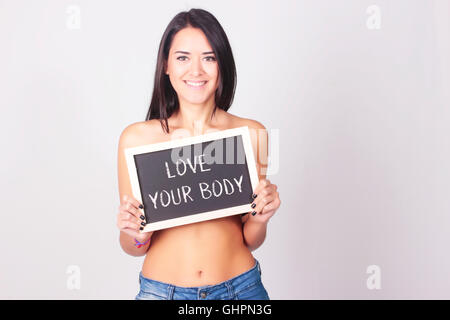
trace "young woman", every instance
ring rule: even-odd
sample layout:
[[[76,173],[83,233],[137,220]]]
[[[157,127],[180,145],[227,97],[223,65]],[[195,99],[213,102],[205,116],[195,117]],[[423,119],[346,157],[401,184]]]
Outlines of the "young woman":
[[[260,181],[254,192],[253,212],[246,213],[144,233],[139,232],[145,224],[142,205],[133,197],[124,154],[124,148],[166,141],[186,136],[200,135],[208,132],[246,126],[250,128],[255,159],[260,149],[267,153],[267,132],[264,126],[257,121],[238,117],[227,112],[232,102],[236,83],[236,70],[231,48],[224,30],[213,15],[203,9],[192,9],[188,12],[181,12],[172,19],[163,35],[159,48],[151,104],[145,121],[132,124],[125,128],[120,137],[118,155],[118,169],[120,204],[117,225],[120,230],[120,244],[124,251],[133,256],[146,256],[139,276],[140,290],[135,299],[270,299],[261,281],[261,267],[251,252],[264,242],[268,222],[281,204],[276,185],[265,179],[264,164],[256,163]]]

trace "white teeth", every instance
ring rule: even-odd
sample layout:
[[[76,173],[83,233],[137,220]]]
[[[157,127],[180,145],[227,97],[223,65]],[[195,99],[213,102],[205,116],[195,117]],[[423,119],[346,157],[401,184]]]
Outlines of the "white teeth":
[[[193,82],[187,81],[185,82],[189,85],[198,87],[203,85],[207,82],[206,81],[200,82]]]

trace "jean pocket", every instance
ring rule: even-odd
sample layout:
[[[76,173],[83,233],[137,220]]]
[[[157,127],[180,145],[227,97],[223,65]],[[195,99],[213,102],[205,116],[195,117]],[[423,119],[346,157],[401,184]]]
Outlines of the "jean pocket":
[[[141,290],[138,295],[137,295],[135,299],[138,300],[167,300],[166,298],[154,293],[143,291]]]
[[[235,292],[236,299],[239,300],[268,300],[268,295],[260,279],[242,289]]]

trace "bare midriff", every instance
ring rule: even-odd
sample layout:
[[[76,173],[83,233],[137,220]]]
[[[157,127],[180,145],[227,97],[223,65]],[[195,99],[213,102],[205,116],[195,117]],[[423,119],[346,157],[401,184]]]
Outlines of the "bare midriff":
[[[245,244],[243,238],[241,216],[239,214],[231,216],[155,231],[151,239],[151,243],[144,261],[142,269],[142,275],[147,278],[183,287],[193,287],[217,284],[230,279],[250,269],[256,264],[252,254]]]

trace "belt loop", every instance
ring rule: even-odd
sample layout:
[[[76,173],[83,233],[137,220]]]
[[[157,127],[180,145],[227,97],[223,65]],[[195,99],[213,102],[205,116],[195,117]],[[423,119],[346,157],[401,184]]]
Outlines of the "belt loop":
[[[169,300],[173,300],[174,290],[175,289],[174,285],[170,284],[169,285],[167,291],[167,299]]]
[[[230,299],[234,299],[234,288],[230,281],[226,281],[225,283],[225,287],[226,286],[228,290],[228,294]]]

